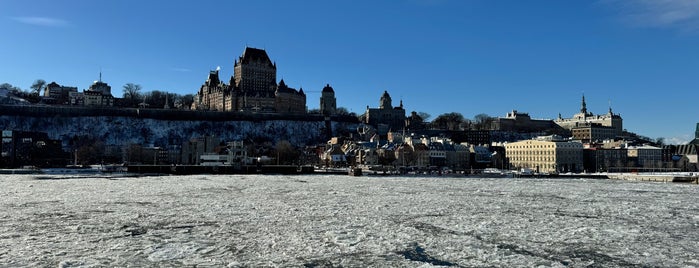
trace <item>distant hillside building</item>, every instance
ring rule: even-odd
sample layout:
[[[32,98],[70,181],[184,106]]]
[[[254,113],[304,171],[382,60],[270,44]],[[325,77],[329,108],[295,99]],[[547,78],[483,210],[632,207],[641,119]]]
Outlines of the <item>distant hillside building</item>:
[[[406,120],[405,111],[401,100],[399,107],[393,107],[391,98],[387,91],[384,91],[382,97],[381,95],[379,108],[370,108],[367,105],[367,109],[364,115],[364,123],[371,125],[377,128],[381,134],[385,134],[391,130],[397,131],[398,130],[402,130],[405,126],[405,118]]]
[[[583,142],[588,142],[601,141],[610,139],[614,139],[617,135],[617,131],[614,127],[608,126],[604,126],[599,123],[583,122],[585,123],[576,123],[576,126],[571,129],[573,139],[582,141]]]
[[[70,92],[77,93],[78,91],[77,87],[71,87],[58,85],[56,82],[52,82],[46,86],[44,93],[44,97],[53,99],[53,103],[60,104],[69,104],[70,96]]]
[[[553,122],[561,127],[568,130],[571,130],[582,125],[589,123],[595,123],[604,126],[614,128],[614,136],[621,136],[623,131],[623,120],[619,114],[614,114],[610,106],[608,114],[595,115],[587,111],[585,99],[583,94],[580,112],[576,114],[571,118],[562,118],[559,113],[559,117]]]
[[[74,95],[75,98],[83,97],[83,105],[88,106],[114,106],[114,98],[111,93],[111,87],[106,83],[101,81],[101,73],[100,75],[100,80],[94,82],[88,89],[83,91],[83,96]],[[71,103],[77,103],[77,101],[71,100]]]
[[[322,89],[320,100],[320,107],[319,109],[321,114],[328,115],[332,115],[336,113],[337,106],[336,103],[335,93],[333,88],[328,84]]]
[[[193,109],[227,111],[226,107],[231,107],[230,97],[226,103],[226,101],[230,94],[229,86],[220,81],[219,76],[219,70],[211,71],[210,72],[207,79],[201,87],[196,96]]]
[[[263,111],[291,113],[306,113],[306,96],[303,90],[297,90],[289,87],[281,81],[278,86],[276,82],[276,64],[271,61],[265,50],[254,48],[246,47],[243,53],[234,63],[234,72],[228,84],[223,83],[219,78],[218,69],[210,72],[208,78],[197,93],[192,108],[202,110],[235,111]]]
[[[532,119],[528,113],[519,112],[516,110],[512,110],[511,112],[507,113],[505,117],[496,118],[492,123],[491,130],[518,132],[547,132],[558,133],[557,129],[560,129],[552,120],[540,119]]]
[[[288,87],[284,82],[284,80],[282,79],[276,89],[275,94],[275,111],[282,113],[305,113],[307,109],[306,106],[306,96],[301,87],[298,91],[296,89]]]

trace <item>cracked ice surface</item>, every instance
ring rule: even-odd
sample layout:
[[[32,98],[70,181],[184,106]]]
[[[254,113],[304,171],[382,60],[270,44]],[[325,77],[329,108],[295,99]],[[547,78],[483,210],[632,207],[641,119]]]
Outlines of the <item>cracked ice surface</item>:
[[[200,266],[257,267],[263,266],[352,267],[417,267],[421,266],[490,267],[536,266],[607,267],[654,266],[673,267],[699,266],[699,201],[697,185],[629,182],[601,180],[555,180],[386,177],[223,175],[172,176],[114,179],[94,178],[38,180],[28,175],[0,176],[0,267],[32,266],[75,267],[129,266],[142,267]]]

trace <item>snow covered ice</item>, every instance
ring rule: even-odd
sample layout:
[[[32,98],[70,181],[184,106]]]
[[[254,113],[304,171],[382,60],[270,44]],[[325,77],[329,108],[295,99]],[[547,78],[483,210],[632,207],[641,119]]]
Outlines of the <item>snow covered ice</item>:
[[[0,267],[103,267],[203,266],[226,267],[418,267],[441,266],[468,267],[625,267],[638,266],[699,267],[699,205],[697,185],[588,180],[489,179],[391,177],[228,175],[169,176],[113,179],[100,178],[38,179],[30,175],[0,176]]]

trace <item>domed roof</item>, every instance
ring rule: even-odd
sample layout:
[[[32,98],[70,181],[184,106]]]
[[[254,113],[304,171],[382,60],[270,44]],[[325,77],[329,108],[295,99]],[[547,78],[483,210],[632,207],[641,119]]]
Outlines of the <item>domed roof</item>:
[[[326,85],[322,90],[323,93],[334,93],[334,91],[332,87],[328,84],[326,84]]]

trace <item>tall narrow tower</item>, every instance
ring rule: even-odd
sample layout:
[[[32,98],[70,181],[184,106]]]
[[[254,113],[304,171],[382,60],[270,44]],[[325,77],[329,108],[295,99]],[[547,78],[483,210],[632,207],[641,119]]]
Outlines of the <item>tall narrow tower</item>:
[[[582,98],[582,103],[580,112],[583,114],[587,115],[587,111],[585,97],[583,93]]]
[[[380,104],[379,108],[382,109],[392,109],[392,100],[390,96],[387,91],[384,91],[384,92],[381,98],[380,99]]]
[[[322,89],[322,91],[320,101],[320,110],[321,114],[326,115],[332,115],[336,113],[336,100],[333,88],[328,84]]]
[[[254,48],[246,47],[242,55],[235,61],[234,68],[234,74],[232,78],[233,85],[242,95],[237,106],[244,109],[254,107],[265,109],[273,109],[275,104],[274,99],[277,85],[276,80],[276,64],[271,61],[265,50]]]

